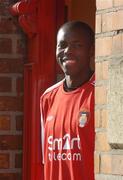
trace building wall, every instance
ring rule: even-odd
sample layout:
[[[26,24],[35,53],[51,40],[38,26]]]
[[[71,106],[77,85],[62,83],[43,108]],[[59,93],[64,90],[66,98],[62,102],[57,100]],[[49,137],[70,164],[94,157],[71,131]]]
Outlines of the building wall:
[[[0,180],[21,180],[22,154],[22,133],[23,111],[23,77],[24,61],[26,61],[26,55],[25,57],[26,51],[26,43],[24,35],[21,31],[21,29],[18,25],[17,20],[14,16],[14,18],[9,14],[8,9],[9,5],[15,2],[14,0],[0,0]]]
[[[122,94],[123,90],[122,83],[123,85],[122,74],[123,76],[122,66],[123,48],[122,44],[123,38],[122,40],[123,34],[123,0],[97,0],[96,3],[97,7],[96,20],[96,84],[95,99],[96,103],[95,108],[95,119],[96,133],[95,156],[95,166],[96,180],[123,180],[123,152],[122,148],[123,142],[123,122],[122,124],[123,116],[123,98]]]

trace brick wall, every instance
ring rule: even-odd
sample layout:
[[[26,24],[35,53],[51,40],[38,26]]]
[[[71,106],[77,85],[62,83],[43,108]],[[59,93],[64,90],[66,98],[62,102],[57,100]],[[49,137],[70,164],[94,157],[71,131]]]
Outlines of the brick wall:
[[[108,130],[111,128],[109,123],[110,109],[109,103],[113,97],[110,96],[110,78],[112,78],[110,73],[112,60],[116,63],[118,62],[118,58],[122,58],[123,54],[123,47],[122,43],[123,39],[122,40],[123,34],[123,0],[96,0],[97,7],[96,20],[96,101],[95,114],[96,120],[95,118],[96,133],[95,156],[95,166],[96,180],[123,180],[123,149],[115,149],[111,148],[110,143],[108,137]],[[114,78],[113,82],[115,87],[115,83],[119,80]]]
[[[25,55],[26,54],[25,45],[26,44],[25,39],[20,27],[18,26],[17,19],[12,17],[9,13],[8,10],[9,5],[15,2],[14,0],[0,0],[0,180],[21,180],[22,154],[22,134],[23,112],[23,72],[24,62],[26,58]]]

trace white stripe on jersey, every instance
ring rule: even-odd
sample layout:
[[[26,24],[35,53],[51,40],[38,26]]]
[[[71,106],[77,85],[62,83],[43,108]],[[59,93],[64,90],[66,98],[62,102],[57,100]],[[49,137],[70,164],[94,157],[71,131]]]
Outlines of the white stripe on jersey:
[[[43,95],[48,93],[54,89],[58,87],[62,84],[65,79],[63,79],[63,80],[55,84],[47,89],[46,90],[43,94]]]
[[[44,123],[42,113],[41,111],[41,137],[42,151],[42,162],[44,165]]]

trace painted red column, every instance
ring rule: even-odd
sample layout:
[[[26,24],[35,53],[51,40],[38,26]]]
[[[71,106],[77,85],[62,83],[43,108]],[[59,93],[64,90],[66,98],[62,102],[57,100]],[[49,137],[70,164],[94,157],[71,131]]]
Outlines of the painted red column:
[[[24,116],[23,139],[23,180],[43,180],[43,166],[41,162],[41,158],[40,127],[40,111],[39,106],[40,100],[40,96],[44,91],[48,87],[54,83],[56,78],[56,62],[55,57],[56,35],[56,31],[59,26],[64,22],[64,0],[25,0],[20,1],[11,7],[10,10],[13,15],[19,15],[19,22],[23,30],[28,36],[28,60],[25,65],[24,70]]]

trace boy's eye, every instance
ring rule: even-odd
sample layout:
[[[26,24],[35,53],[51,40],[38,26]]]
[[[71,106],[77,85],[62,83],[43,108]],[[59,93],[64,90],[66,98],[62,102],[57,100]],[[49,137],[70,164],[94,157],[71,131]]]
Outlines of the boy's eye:
[[[82,44],[76,43],[78,44],[74,44],[74,47],[78,48],[84,46]]]
[[[62,49],[66,47],[67,46],[66,43],[62,42],[63,43],[59,43],[57,46],[58,48],[62,48]]]
[[[74,49],[79,48],[83,47],[83,44],[79,43],[74,43],[68,44],[65,42],[59,42],[61,43],[57,44],[57,48],[63,49],[67,47],[67,46],[71,48],[76,48]]]

